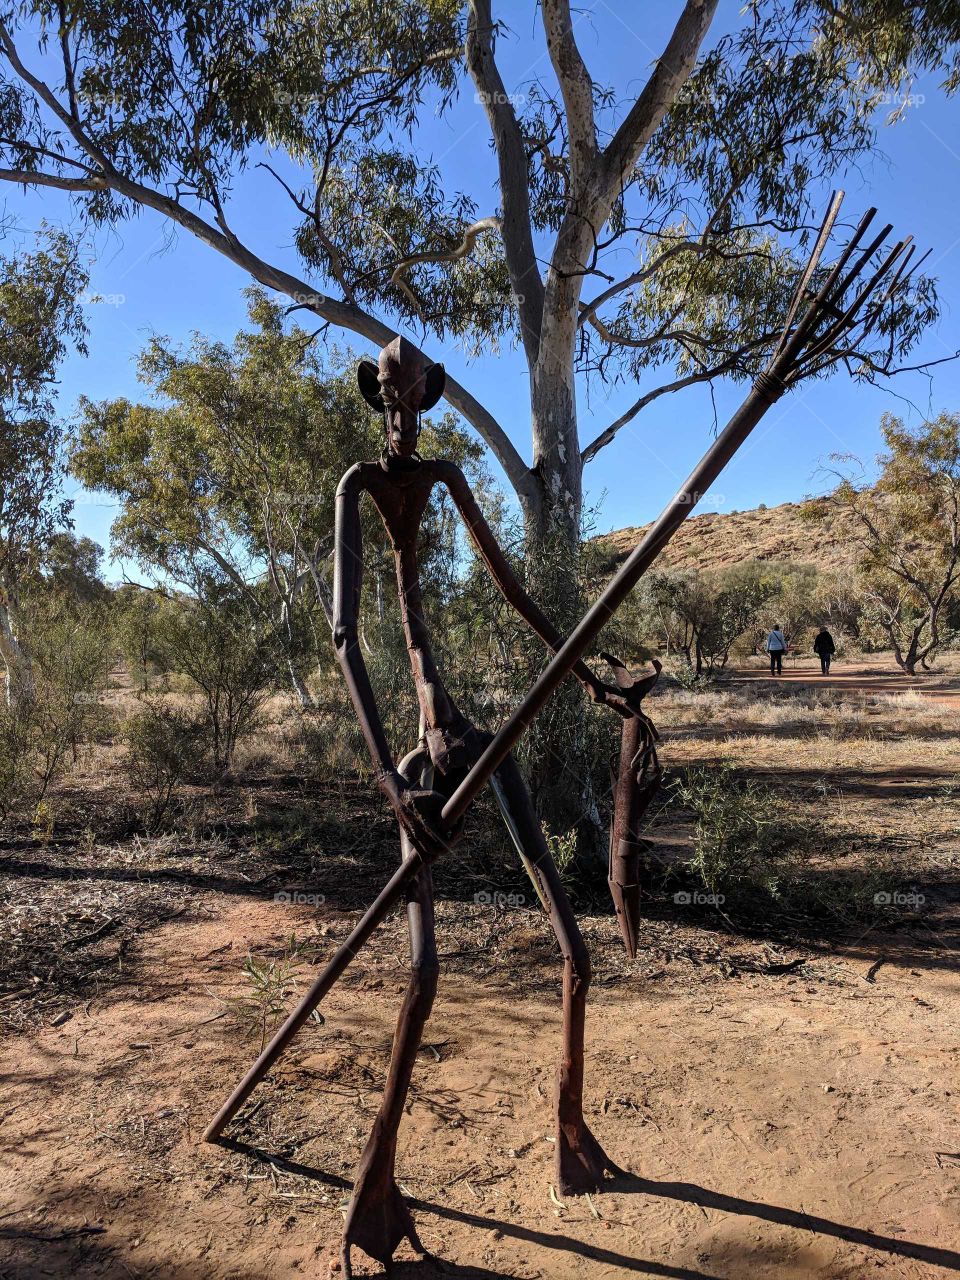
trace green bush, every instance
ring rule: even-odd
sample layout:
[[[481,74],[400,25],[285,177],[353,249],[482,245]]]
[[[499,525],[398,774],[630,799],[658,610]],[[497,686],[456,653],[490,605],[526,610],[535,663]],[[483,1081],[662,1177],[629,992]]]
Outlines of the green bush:
[[[686,866],[711,894],[729,896],[731,891],[758,891],[777,897],[784,874],[788,874],[799,852],[811,843],[811,830],[788,818],[778,797],[768,785],[755,779],[738,777],[730,765],[724,764],[717,767],[698,767],[689,769],[673,783],[673,799],[694,812],[694,854]]]
[[[22,805],[37,806],[83,745],[101,739],[111,722],[103,701],[113,655],[110,630],[105,613],[99,608],[77,606],[52,596],[31,601],[24,611],[22,629],[29,638],[29,665],[16,704],[0,709],[0,814]]]
[[[221,776],[230,770],[238,744],[258,728],[264,704],[278,682],[277,652],[269,637],[260,636],[251,625],[243,603],[232,594],[210,589],[202,600],[176,599],[157,617],[153,651],[165,671],[183,673],[203,697],[207,746],[215,774]]]
[[[0,817],[4,818],[25,799],[30,790],[33,779],[33,774],[30,761],[30,728],[28,719],[22,712],[0,705]]]
[[[204,754],[204,741],[207,729],[204,719],[167,704],[159,698],[145,699],[143,709],[130,718],[124,726],[124,735],[128,748],[127,769],[134,787],[148,802],[146,824],[151,831],[161,826],[169,812],[177,789],[181,782],[201,765]]]

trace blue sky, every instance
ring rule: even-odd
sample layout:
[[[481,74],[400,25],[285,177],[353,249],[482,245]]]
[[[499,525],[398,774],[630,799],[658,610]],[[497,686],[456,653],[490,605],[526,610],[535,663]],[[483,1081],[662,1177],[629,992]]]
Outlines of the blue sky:
[[[227,340],[245,323],[244,273],[183,231],[176,233],[157,215],[146,213],[112,231],[102,230],[90,245],[92,288],[107,300],[87,307],[90,356],[69,358],[61,374],[60,408],[69,415],[80,393],[95,399],[122,395],[143,398],[133,361],[153,331],[185,342],[194,330]],[[948,363],[926,375],[902,374],[891,387],[910,404],[876,388],[853,384],[843,371],[824,383],[808,384],[775,406],[725,474],[703,509],[733,510],[794,500],[825,486],[817,467],[833,452],[851,452],[869,460],[880,448],[879,419],[890,408],[913,420],[942,408],[960,410],[960,366]],[[847,190],[845,215],[854,219],[872,203],[897,232],[911,231],[922,249],[933,248],[924,269],[938,277],[943,309],[939,328],[926,337],[922,355],[935,360],[960,348],[960,131],[957,127],[959,102],[944,100],[932,79],[913,86],[917,102],[899,125],[881,128],[880,147],[853,172],[836,174],[834,184]],[[601,531],[654,518],[710,440],[714,411],[706,388],[692,388],[654,403],[587,467],[587,502]],[[623,93],[637,92],[680,7],[672,4],[612,5],[599,0],[578,19],[577,38],[595,78],[612,83]],[[495,171],[483,112],[467,88],[450,119],[428,121],[419,145],[440,166],[450,187],[468,191],[476,199],[480,217],[496,210]],[[455,346],[425,345],[496,414],[528,461],[530,456],[526,367],[520,352],[509,350],[471,362]],[[293,208],[268,174],[255,168],[238,178],[229,212],[237,231],[260,255],[299,272],[292,242]],[[549,70],[533,5],[524,0],[507,9],[515,34],[497,49],[508,90],[522,90],[524,81]],[[56,192],[34,193],[3,187],[0,202],[24,235],[45,221],[70,226],[70,201]],[[598,386],[580,400],[581,439],[585,443],[637,397],[638,388],[630,385],[613,389]],[[99,496],[76,491],[75,527],[107,547],[115,507]],[[744,387],[718,384],[716,402],[721,424],[744,396]],[[721,15],[734,22],[739,5],[721,0]],[[361,340],[345,336],[360,352],[368,349]],[[119,577],[123,567],[114,563],[108,576]]]

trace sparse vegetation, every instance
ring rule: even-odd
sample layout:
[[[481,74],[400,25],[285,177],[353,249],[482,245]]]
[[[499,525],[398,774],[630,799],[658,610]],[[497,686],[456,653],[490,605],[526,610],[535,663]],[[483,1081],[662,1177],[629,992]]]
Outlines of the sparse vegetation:
[[[152,831],[161,826],[170,814],[171,806],[180,783],[201,765],[204,752],[205,718],[171,704],[156,696],[145,695],[142,699],[142,709],[130,716],[123,729],[128,749],[127,767],[135,796],[142,798],[146,806],[146,827]]]

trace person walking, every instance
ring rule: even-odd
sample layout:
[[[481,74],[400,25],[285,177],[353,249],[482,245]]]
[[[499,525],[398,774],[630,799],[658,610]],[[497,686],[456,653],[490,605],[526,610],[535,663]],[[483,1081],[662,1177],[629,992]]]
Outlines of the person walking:
[[[815,653],[819,656],[821,663],[821,671],[823,675],[829,674],[832,657],[836,649],[834,641],[826,627],[822,627],[814,641],[813,648]]]
[[[770,674],[782,675],[782,664],[783,656],[787,649],[787,643],[778,623],[767,636],[766,649],[770,659]]]

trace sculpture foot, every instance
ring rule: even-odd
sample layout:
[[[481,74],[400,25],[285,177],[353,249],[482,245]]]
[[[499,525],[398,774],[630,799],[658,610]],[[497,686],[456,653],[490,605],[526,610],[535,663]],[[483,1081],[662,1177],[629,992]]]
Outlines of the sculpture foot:
[[[559,1189],[562,1194],[583,1194],[602,1190],[607,1182],[606,1173],[615,1177],[622,1174],[622,1170],[610,1160],[582,1118],[577,1125],[559,1127],[556,1150],[556,1173]]]
[[[415,1251],[422,1255],[427,1253],[418,1235],[410,1212],[394,1179],[391,1177],[379,1183],[363,1178],[357,1182],[344,1229],[341,1252],[342,1269],[345,1280],[352,1280],[351,1249],[355,1244],[389,1271],[395,1250],[402,1240],[408,1239]]]

